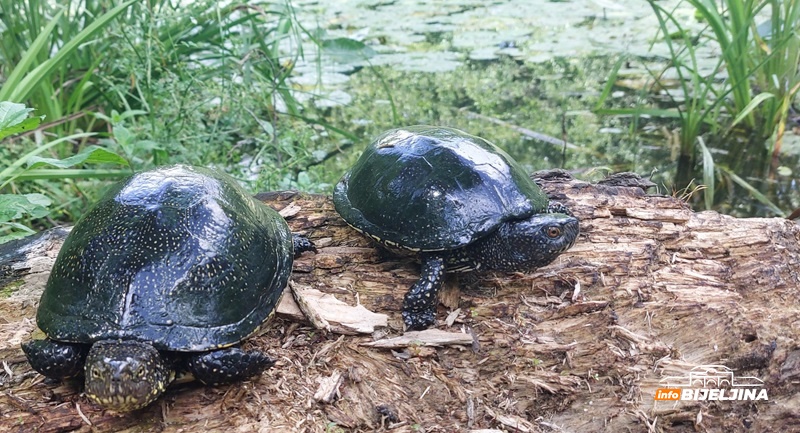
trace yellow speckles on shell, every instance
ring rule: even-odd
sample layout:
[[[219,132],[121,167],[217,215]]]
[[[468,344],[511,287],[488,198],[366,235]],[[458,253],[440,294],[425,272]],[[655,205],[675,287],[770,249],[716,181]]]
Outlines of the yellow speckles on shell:
[[[291,233],[284,220],[275,211],[256,201],[229,177],[207,169],[177,166],[140,173],[114,187],[75,227],[62,248],[44,294],[37,318],[38,325],[52,338],[78,342],[94,339],[114,338],[150,341],[161,350],[192,351],[231,346],[252,334],[273,311],[290,275],[293,254]]]

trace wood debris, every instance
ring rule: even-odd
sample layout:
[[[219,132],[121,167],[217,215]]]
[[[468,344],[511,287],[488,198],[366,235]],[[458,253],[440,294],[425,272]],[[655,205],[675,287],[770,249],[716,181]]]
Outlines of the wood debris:
[[[435,329],[428,329],[423,331],[409,331],[400,336],[375,341],[361,344],[364,346],[380,348],[388,348],[392,349],[417,346],[432,346],[437,347],[451,345],[460,345],[471,346],[473,343],[473,336],[469,334],[461,332],[452,332]]]
[[[292,280],[307,308],[329,325],[333,334],[311,326],[290,295],[284,296],[277,315],[242,346],[261,350],[277,361],[275,366],[257,377],[235,384],[211,387],[194,382],[173,384],[157,403],[131,414],[111,414],[88,402],[79,380],[51,382],[31,370],[19,345],[34,336],[36,306],[66,230],[50,231],[30,239],[0,245],[0,420],[0,431],[158,431],[166,433],[201,431],[317,433],[385,431],[400,432],[592,431],[727,432],[800,431],[800,325],[800,225],[780,218],[737,219],[712,212],[692,212],[685,203],[672,197],[648,194],[639,186],[591,184],[580,180],[549,176],[537,178],[549,196],[568,205],[581,221],[581,235],[574,247],[545,267],[530,273],[490,275],[481,281],[495,288],[490,297],[453,289],[436,316],[440,329],[427,330],[429,337],[402,332],[402,295],[419,278],[419,266],[413,257],[392,256],[349,227],[336,214],[328,197],[290,192],[261,195],[274,209],[286,209],[292,231],[306,233],[318,246],[319,254],[305,254],[296,260]],[[707,363],[726,365],[738,375],[758,378],[769,393],[769,401],[654,401],[664,377],[685,375]],[[341,308],[332,318],[325,313]]]
[[[344,376],[341,371],[335,370],[331,376],[322,378],[319,379],[320,384],[314,395],[314,400],[324,403],[332,403],[339,395],[339,388],[342,384],[344,380]]]
[[[297,320],[307,319],[317,328],[337,333],[350,335],[359,334],[370,334],[380,327],[386,327],[388,323],[388,315],[373,312],[360,305],[352,306],[338,300],[334,295],[328,294],[301,284],[290,282],[289,287],[293,297],[284,296],[277,309],[277,314],[287,316]]]

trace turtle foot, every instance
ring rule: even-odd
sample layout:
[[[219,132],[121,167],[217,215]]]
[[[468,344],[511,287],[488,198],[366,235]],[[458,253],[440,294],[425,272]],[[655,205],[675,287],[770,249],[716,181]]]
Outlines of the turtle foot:
[[[435,310],[431,311],[420,311],[416,312],[408,311],[403,311],[402,316],[407,330],[413,331],[426,329],[435,324]]]
[[[74,377],[83,373],[84,364],[89,349],[88,345],[67,343],[47,339],[43,340],[33,340],[22,344],[21,346],[32,368],[44,376],[55,379],[64,379]]]
[[[553,202],[551,201],[548,205],[546,213],[559,213],[564,214],[570,216],[574,216],[570,209],[565,205],[561,203],[557,202]]]
[[[244,351],[238,348],[228,348],[214,351],[195,354],[189,357],[187,364],[188,368],[197,379],[206,384],[215,385],[239,381],[256,375],[275,364],[275,361],[258,351]]]
[[[295,258],[300,256],[303,252],[308,251],[312,251],[316,253],[317,250],[313,242],[303,235],[293,233],[292,235],[293,239],[294,255]]]
[[[435,323],[436,308],[438,301],[438,294],[443,282],[445,271],[444,259],[439,256],[422,256],[423,261],[420,278],[405,295],[402,314],[407,330],[420,330],[428,328]]]

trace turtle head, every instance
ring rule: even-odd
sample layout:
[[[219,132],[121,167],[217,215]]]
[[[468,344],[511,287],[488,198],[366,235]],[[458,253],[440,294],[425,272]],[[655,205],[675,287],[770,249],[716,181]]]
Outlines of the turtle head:
[[[529,271],[549,264],[559,255],[571,247],[575,242],[579,233],[579,222],[575,217],[561,213],[541,213],[522,220],[509,221],[503,224],[491,235],[481,240],[481,245],[476,245],[478,254],[477,261],[485,268],[503,271]]]
[[[166,388],[174,377],[174,372],[167,364],[159,352],[149,344],[133,341],[106,340],[94,343],[87,356],[85,364],[85,393],[90,400],[108,409],[123,412],[134,410],[146,406],[157,398]]]
[[[575,217],[561,213],[545,213],[534,215],[528,219],[507,223],[505,236],[508,246],[515,258],[511,261],[518,270],[528,270],[547,265],[554,260],[557,256],[573,246],[579,233],[579,222]]]

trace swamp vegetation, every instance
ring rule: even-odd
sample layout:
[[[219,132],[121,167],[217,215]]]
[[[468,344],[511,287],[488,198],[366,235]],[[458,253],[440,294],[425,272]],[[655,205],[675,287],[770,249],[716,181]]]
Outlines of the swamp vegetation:
[[[483,2],[468,0],[426,6],[408,1],[329,1],[197,2],[78,0],[68,2],[0,0],[0,225],[0,242],[28,235],[49,226],[76,221],[110,181],[158,164],[185,163],[217,167],[240,179],[252,192],[287,189],[327,193],[372,137],[394,126],[424,123],[452,126],[489,139],[508,151],[531,171],[559,166],[586,180],[596,180],[612,172],[633,171],[657,183],[660,192],[684,197],[697,209],[712,209],[739,216],[787,216],[800,205],[797,182],[800,153],[798,97],[800,86],[800,2],[795,0],[571,1],[525,6],[513,1]]]

